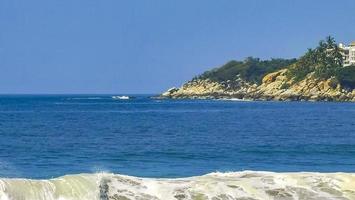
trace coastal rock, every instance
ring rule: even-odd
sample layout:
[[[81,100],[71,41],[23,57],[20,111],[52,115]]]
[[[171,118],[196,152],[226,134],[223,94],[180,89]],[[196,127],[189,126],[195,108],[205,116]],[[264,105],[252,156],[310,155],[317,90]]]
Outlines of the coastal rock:
[[[315,79],[312,73],[308,74],[303,80],[297,82],[287,77],[287,73],[288,69],[283,69],[264,76],[260,85],[257,85],[246,81],[238,77],[234,80],[230,80],[222,82],[218,82],[207,79],[195,79],[188,82],[179,88],[171,88],[160,96],[163,98],[200,98],[198,99],[223,98],[227,99],[230,98],[256,100],[296,101],[355,101],[355,90],[344,89],[334,76],[325,80]]]
[[[275,78],[280,78],[280,75],[284,76],[284,75],[286,71],[285,70],[281,70],[273,73],[268,74],[262,79],[262,83],[267,84],[269,84],[275,81],[277,79]]]
[[[175,87],[168,89],[167,91],[162,94],[162,96],[169,96],[174,93],[178,91],[179,89]]]
[[[293,100],[297,99],[299,100],[322,101],[352,101],[355,95],[350,91],[343,90],[340,84],[334,76],[329,79],[323,80],[313,78],[313,73],[308,74],[305,79],[298,82],[293,82],[293,80],[289,80],[286,75],[288,69],[285,69],[268,75],[264,77],[263,82],[258,88],[262,94],[266,95],[271,96],[275,99],[289,100]]]

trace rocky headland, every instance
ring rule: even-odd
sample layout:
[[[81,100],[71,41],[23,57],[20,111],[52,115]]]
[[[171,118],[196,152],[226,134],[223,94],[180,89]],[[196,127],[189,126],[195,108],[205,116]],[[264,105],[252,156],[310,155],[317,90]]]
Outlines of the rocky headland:
[[[188,82],[179,88],[172,88],[162,94],[160,97],[164,98],[183,99],[181,98],[200,99],[229,99],[252,100],[264,100],[287,101],[355,101],[355,89],[344,88],[335,77],[324,80],[319,80],[315,79],[310,75],[302,81],[295,83],[289,80],[285,74],[287,69],[282,70],[268,74],[262,79],[262,83],[259,85],[245,81],[239,78],[233,81],[220,82],[212,81],[208,79],[196,79]]]
[[[219,68],[208,71],[177,88],[172,88],[160,95],[159,98],[165,98],[180,99],[184,98],[195,99],[229,99],[252,100],[294,101],[344,101],[355,102],[355,66],[349,66],[345,67],[336,59],[340,59],[341,54],[329,54],[330,50],[324,50],[334,47],[334,43],[330,41],[325,42],[321,41],[320,46],[313,50],[309,50],[305,55],[298,59],[287,60],[285,59],[273,59],[270,61],[262,61],[256,58],[248,58],[244,61],[232,61]]]

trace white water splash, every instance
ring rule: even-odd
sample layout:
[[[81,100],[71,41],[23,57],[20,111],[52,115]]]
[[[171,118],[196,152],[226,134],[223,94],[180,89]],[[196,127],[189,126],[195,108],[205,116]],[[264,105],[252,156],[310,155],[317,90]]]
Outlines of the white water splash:
[[[201,176],[173,179],[142,178],[129,176],[104,173],[94,174],[84,174],[65,176],[59,178],[47,180],[9,179],[1,179],[0,184],[0,200],[136,200],[237,200],[266,200],[270,199],[281,200],[291,200],[295,199],[314,200],[329,199],[355,200],[355,174],[345,173],[283,173],[263,172],[245,171],[243,172],[219,173],[213,173]]]

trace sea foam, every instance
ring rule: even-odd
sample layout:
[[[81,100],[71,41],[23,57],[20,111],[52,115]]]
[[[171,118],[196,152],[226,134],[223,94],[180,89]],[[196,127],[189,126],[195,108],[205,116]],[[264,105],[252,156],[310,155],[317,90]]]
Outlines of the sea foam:
[[[230,200],[257,200],[280,199],[278,200],[309,199],[337,199],[350,200],[355,199],[355,174],[345,173],[282,173],[247,171],[241,172],[219,173],[211,173],[206,175],[193,177],[169,179],[163,178],[143,178],[109,173],[87,174],[69,175],[53,179],[45,180],[15,179],[0,179],[0,200],[136,200]]]

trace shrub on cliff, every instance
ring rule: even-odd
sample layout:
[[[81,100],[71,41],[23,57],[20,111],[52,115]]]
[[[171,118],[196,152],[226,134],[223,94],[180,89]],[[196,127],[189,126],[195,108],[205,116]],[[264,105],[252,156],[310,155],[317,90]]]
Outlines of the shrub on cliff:
[[[310,49],[308,49],[308,52],[303,56],[294,64],[290,66],[289,66],[286,76],[290,79],[292,79],[297,82],[303,80],[307,75],[313,71],[314,71],[316,63],[314,50]]]
[[[195,79],[209,79],[214,81],[221,82],[230,80],[234,80],[239,77],[249,82],[254,83],[260,84],[262,79],[266,74],[285,68],[291,64],[295,63],[298,60],[294,59],[280,59],[262,60],[258,58],[249,57],[242,61],[237,61],[233,60],[220,67],[206,72],[199,76],[195,77]]]
[[[342,85],[347,88],[354,89],[355,89],[355,65],[353,65],[351,66],[345,67],[340,69],[338,75],[337,73],[337,78]]]

